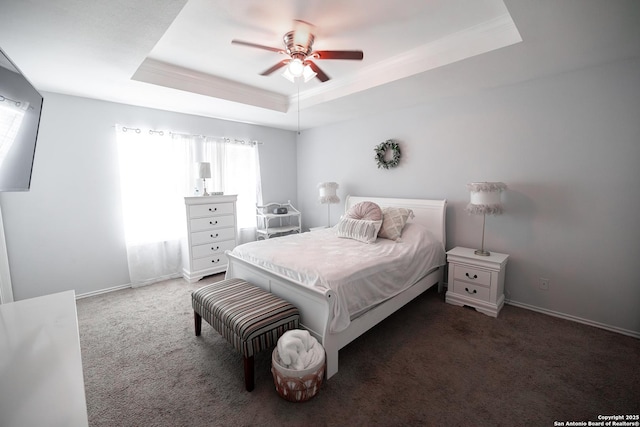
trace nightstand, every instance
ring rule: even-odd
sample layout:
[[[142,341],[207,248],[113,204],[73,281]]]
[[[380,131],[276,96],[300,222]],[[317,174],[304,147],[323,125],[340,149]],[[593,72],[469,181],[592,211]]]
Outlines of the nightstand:
[[[504,303],[504,279],[508,255],[495,252],[491,252],[490,256],[480,256],[474,254],[474,249],[457,247],[447,252],[447,260],[449,264],[448,277],[448,289],[446,293],[446,302],[452,304],[460,306],[471,306],[480,312],[496,318]]]

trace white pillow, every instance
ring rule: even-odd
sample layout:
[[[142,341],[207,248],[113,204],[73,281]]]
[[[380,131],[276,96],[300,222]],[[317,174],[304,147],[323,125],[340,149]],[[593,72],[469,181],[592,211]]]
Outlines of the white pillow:
[[[413,212],[411,209],[392,207],[386,207],[382,209],[383,217],[382,225],[378,235],[380,237],[396,241],[400,239],[403,229],[409,217],[413,218]]]
[[[372,243],[376,241],[378,233],[382,224],[382,221],[361,220],[343,217],[337,225],[337,236],[343,238],[347,238],[366,243]]]

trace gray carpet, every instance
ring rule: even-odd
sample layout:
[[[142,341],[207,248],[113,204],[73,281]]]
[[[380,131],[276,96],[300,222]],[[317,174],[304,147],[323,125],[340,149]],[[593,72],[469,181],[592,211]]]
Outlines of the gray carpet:
[[[179,279],[136,289],[128,289],[78,300],[78,316],[90,426],[242,426],[265,425],[294,426],[418,426],[552,426],[557,421],[597,421],[599,415],[640,414],[640,340],[507,305],[496,320],[470,309],[449,305],[434,289],[427,292],[340,351],[340,372],[324,384],[318,395],[306,403],[288,403],[275,392],[270,371],[270,352],[256,356],[256,388],[251,394],[244,390],[242,357],[204,321],[202,336],[194,337],[190,295],[193,290],[224,277],[218,274],[191,285]]]

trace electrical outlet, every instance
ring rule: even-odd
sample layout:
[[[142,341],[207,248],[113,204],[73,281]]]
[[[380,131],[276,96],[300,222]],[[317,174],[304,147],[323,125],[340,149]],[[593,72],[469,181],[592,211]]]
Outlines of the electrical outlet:
[[[544,290],[549,290],[549,286],[550,282],[549,279],[543,278],[539,278],[539,289]]]

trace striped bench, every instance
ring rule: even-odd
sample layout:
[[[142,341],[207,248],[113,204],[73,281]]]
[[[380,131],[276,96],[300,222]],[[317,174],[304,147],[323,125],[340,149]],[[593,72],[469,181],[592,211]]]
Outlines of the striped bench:
[[[192,293],[192,304],[194,311],[195,335],[200,337],[203,318],[244,356],[244,364],[245,386],[248,392],[254,389],[254,355],[275,346],[279,338],[285,331],[299,328],[299,313],[298,309],[286,301],[272,294],[241,279],[227,279],[202,287]]]

